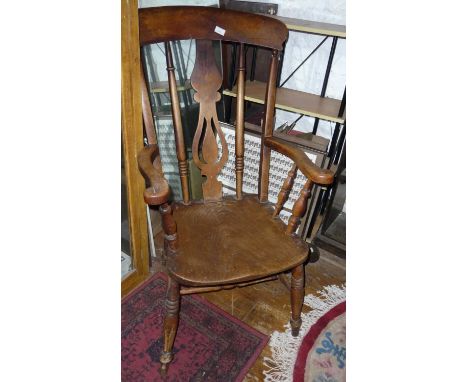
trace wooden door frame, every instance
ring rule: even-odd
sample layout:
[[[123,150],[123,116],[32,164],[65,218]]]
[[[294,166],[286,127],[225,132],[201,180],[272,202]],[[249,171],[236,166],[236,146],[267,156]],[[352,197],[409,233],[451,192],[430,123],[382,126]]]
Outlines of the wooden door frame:
[[[121,287],[122,296],[127,294],[149,276],[149,259],[147,213],[143,197],[145,186],[144,180],[138,171],[137,155],[143,146],[142,115],[140,85],[140,56],[138,20],[138,0],[121,0],[121,96],[122,118],[122,137],[124,150],[125,174],[127,181],[127,196],[129,212],[130,244],[133,263],[133,270],[122,280]]]

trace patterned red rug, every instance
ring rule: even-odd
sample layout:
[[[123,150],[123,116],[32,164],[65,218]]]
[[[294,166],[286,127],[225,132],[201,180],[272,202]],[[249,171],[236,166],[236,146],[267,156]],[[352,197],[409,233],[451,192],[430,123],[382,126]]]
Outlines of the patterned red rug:
[[[268,341],[268,337],[255,330],[197,295],[182,296],[179,326],[174,346],[175,357],[169,368],[166,382],[205,381],[242,381]],[[159,357],[162,346],[162,331],[166,283],[164,274],[157,274],[151,278],[122,300],[121,315],[121,380],[125,382],[150,382],[162,380],[159,374]]]

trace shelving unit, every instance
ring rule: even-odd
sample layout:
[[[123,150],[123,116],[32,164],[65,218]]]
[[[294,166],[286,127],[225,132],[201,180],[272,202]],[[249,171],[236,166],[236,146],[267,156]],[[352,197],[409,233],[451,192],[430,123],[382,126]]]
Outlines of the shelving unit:
[[[346,27],[342,25],[305,20],[274,15],[266,15],[284,23],[290,31],[321,35],[325,37],[312,51],[292,72],[282,83],[277,83],[276,108],[290,112],[296,113],[300,115],[296,121],[305,116],[316,118],[312,134],[316,134],[319,119],[335,123],[333,134],[328,151],[329,162],[328,167],[335,165],[340,153],[339,143],[343,143],[343,137],[346,114],[345,110],[346,104],[346,92],[344,92],[342,100],[325,97],[327,86],[338,38],[346,39]],[[283,86],[296,72],[323,44],[329,37],[333,39],[322,89],[321,94],[315,94],[288,88]],[[250,81],[246,81],[245,100],[257,104],[264,104],[264,100],[266,88],[266,83],[254,80],[251,75]],[[234,65],[231,65],[231,83],[225,87],[222,94],[235,98],[237,95],[237,87],[234,82]],[[255,60],[252,60],[253,73],[255,71]],[[228,122],[230,117],[230,107],[227,116]],[[287,43],[282,53],[283,56],[287,48]],[[280,69],[282,65],[283,58],[281,55]],[[234,48],[234,57],[237,55]]]
[[[169,86],[168,81],[158,81],[150,83],[149,88],[151,93],[168,93],[169,91]],[[185,85],[178,85],[177,87],[177,91],[185,91],[191,89],[191,85],[190,80],[187,79],[184,84]]]
[[[277,88],[276,102],[275,106],[280,109],[317,118],[342,124],[345,120],[345,116],[339,116],[341,101],[331,98],[322,97],[318,95],[301,91],[285,88]],[[245,92],[245,100],[260,104],[264,104],[264,100],[266,88],[266,83],[255,81],[246,81]],[[222,94],[235,97],[237,96],[237,86],[234,86],[232,90],[224,90]]]
[[[322,35],[337,37],[342,38],[346,38],[346,27],[342,25],[333,24],[299,19],[279,16],[273,15],[275,16],[269,15],[268,16],[276,19],[284,23],[289,30]]]

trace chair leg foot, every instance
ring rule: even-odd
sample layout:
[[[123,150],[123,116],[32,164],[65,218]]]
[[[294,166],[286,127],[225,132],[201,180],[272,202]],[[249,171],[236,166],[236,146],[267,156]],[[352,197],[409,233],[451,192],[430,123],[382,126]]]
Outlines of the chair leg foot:
[[[166,312],[164,322],[163,331],[164,341],[163,350],[160,357],[161,366],[160,371],[161,376],[164,377],[167,373],[168,367],[173,358],[172,350],[178,326],[179,319],[180,297],[180,288],[177,282],[170,278],[169,277],[166,299]]]
[[[160,357],[161,366],[159,371],[162,378],[165,378],[167,375],[168,367],[173,358],[173,356],[171,352],[167,353],[163,352]]]
[[[290,319],[291,328],[292,336],[295,337],[297,337],[299,333],[301,327],[302,321],[301,319],[297,320]]]
[[[291,273],[291,287],[290,291],[291,299],[291,312],[292,312],[290,321],[292,330],[292,336],[296,337],[299,333],[300,328],[302,323],[301,316],[302,307],[304,298],[304,266],[301,264],[293,269]]]

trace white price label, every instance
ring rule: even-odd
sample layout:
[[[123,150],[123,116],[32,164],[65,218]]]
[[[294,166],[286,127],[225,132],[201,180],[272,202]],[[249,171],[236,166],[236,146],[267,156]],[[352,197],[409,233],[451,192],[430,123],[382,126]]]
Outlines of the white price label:
[[[218,26],[216,26],[214,32],[215,30],[215,33],[219,34],[223,36],[224,36],[226,31],[224,31],[226,30]]]

